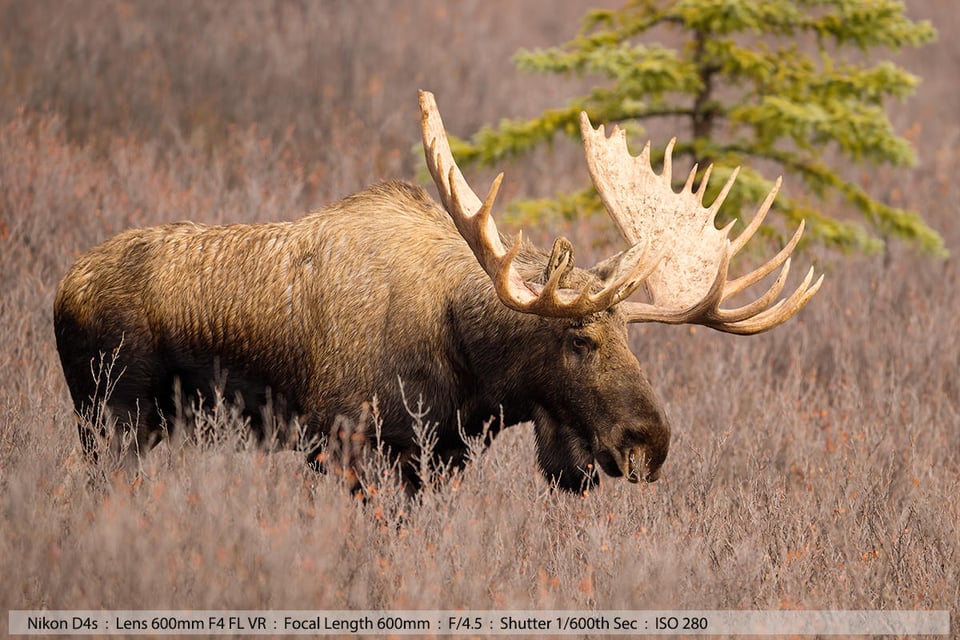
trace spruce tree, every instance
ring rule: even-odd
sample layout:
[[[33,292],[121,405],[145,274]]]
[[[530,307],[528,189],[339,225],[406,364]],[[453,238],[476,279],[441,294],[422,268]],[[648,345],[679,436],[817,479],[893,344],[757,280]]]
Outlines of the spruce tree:
[[[594,124],[615,122],[625,129],[635,153],[650,136],[661,154],[669,136],[679,136],[673,158],[699,162],[701,171],[714,162],[713,196],[736,165],[744,167],[723,211],[727,216],[749,215],[773,185],[754,168],[774,162],[790,181],[802,181],[807,189],[789,189],[778,197],[776,211],[795,222],[806,218],[809,236],[831,245],[868,251],[880,249],[887,237],[900,237],[932,255],[946,256],[942,238],[915,213],[875,200],[841,168],[857,164],[908,166],[916,161],[910,142],[895,133],[884,108],[890,98],[904,99],[913,93],[919,79],[891,62],[875,60],[874,51],[922,45],[936,38],[930,23],[910,21],[900,0],[634,0],[621,9],[589,11],[579,34],[561,47],[519,52],[515,61],[521,69],[538,73],[578,74],[599,80],[591,91],[528,121],[507,121],[481,130],[469,141],[454,145],[458,161],[493,165],[553,140],[558,133],[578,140],[577,115],[584,109]],[[580,192],[517,205],[521,213],[548,210],[570,217],[603,209],[592,186]],[[859,216],[838,217],[827,212],[845,202]],[[678,131],[661,132],[665,117],[687,124]]]

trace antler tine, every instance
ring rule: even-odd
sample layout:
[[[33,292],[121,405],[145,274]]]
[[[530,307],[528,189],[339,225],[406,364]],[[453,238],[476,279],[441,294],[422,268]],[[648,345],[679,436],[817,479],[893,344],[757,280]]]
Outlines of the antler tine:
[[[729,283],[725,289],[724,300],[733,296],[759,281],[771,273],[787,260],[799,242],[805,226],[804,221],[801,221],[792,238],[775,256],[761,266]]]
[[[814,268],[811,266],[803,282],[789,298],[781,300],[767,310],[740,322],[727,323],[720,327],[714,327],[726,332],[745,335],[756,334],[773,328],[788,320],[804,307],[819,289],[824,279],[823,273],[810,287],[814,274]]]
[[[740,171],[739,165],[733,171],[717,196],[709,208],[710,216],[708,223],[712,225],[720,207],[726,199],[736,180]],[[706,180],[705,179],[701,190],[705,190]],[[731,256],[737,252],[730,250]]]
[[[681,191],[690,191],[694,182],[699,167],[698,163],[694,163],[694,164],[689,173],[686,181]],[[713,169],[711,164],[708,168],[708,172]],[[705,174],[705,179],[709,176]]]
[[[663,249],[663,257],[644,282],[652,303],[626,303],[630,322],[696,323],[732,333],[753,333],[775,327],[799,311],[819,289],[823,277],[811,286],[813,271],[789,298],[773,303],[782,291],[789,271],[789,258],[800,240],[804,227],[801,223],[790,242],[771,259],[755,270],[730,282],[726,280],[729,260],[743,248],[763,222],[781,186],[781,179],[775,184],[744,231],[732,241],[728,237],[732,222],[720,230],[715,227],[715,217],[738,177],[739,167],[733,171],[709,207],[702,205],[713,166],[708,166],[697,188],[693,189],[696,167],[690,172],[680,193],[673,191],[672,176],[674,140],[669,141],[664,153],[663,171],[657,175],[650,165],[650,143],[635,157],[629,153],[623,133],[617,127],[608,139],[602,125],[595,130],[583,112],[580,121],[586,156],[592,179],[608,212],[627,241],[633,243],[644,237]],[[719,304],[770,274],[782,265],[783,269],[768,291],[752,302],[735,309],[721,309]]]
[[[776,280],[764,294],[752,302],[736,309],[717,309],[717,319],[725,324],[742,321],[759,313],[766,310],[773,303],[783,290],[790,268],[790,259],[787,258]],[[725,289],[724,299],[727,294]]]
[[[761,225],[772,205],[782,185],[782,176],[777,178],[773,187],[768,194],[751,221],[741,234],[731,242],[731,250],[734,255],[738,253],[752,237]]]
[[[427,164],[444,205],[448,210],[453,206],[459,207],[462,212],[469,217],[477,213],[482,208],[482,203],[477,195],[473,192],[453,158],[444,127],[433,94],[429,92],[420,91],[420,99],[422,134]],[[459,199],[453,200],[453,188],[458,191]],[[495,225],[490,218],[488,223],[495,231]],[[496,237],[496,233],[487,235]]]
[[[707,167],[704,172],[703,178],[701,180],[698,188],[696,192],[698,204],[702,204],[706,189],[713,171],[714,166],[711,162]]]
[[[522,247],[522,235],[508,250],[504,246],[492,215],[492,208],[503,177],[501,172],[494,181],[483,203],[470,187],[455,162],[433,93],[421,91],[419,95],[422,120],[422,133],[427,165],[437,187],[442,202],[457,228],[492,281],[499,298],[507,306],[517,311],[552,317],[581,317],[604,310],[630,295],[642,284],[643,280],[658,264],[660,257],[650,260],[647,241],[642,252],[632,250],[625,254],[624,275],[605,285],[601,291],[591,294],[589,290],[562,289],[560,279],[568,262],[566,256],[544,286],[525,282],[513,264]]]
[[[456,164],[448,171],[449,199],[448,212],[456,213],[452,217],[460,233],[468,243],[487,273],[490,274],[510,265],[513,261],[504,259],[511,253],[504,249],[501,238],[491,214],[493,204],[498,194],[503,175],[501,172],[494,180],[484,201],[472,214],[465,209],[461,193],[463,188],[455,177],[457,169]],[[467,185],[465,191],[469,204],[470,196],[477,197]],[[515,246],[519,248],[519,239]]]

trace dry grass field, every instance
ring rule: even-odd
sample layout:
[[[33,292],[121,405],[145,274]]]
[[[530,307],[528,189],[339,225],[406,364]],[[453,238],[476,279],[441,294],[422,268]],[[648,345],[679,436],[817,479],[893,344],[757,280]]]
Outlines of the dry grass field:
[[[803,258],[828,274],[822,290],[797,318],[766,335],[743,338],[687,327],[636,326],[631,343],[673,421],[674,438],[661,481],[648,486],[609,480],[586,498],[551,492],[536,468],[532,425],[509,428],[462,473],[408,499],[389,482],[358,502],[334,473],[318,477],[293,453],[270,453],[226,443],[162,445],[145,457],[140,475],[104,463],[80,474],[67,470],[78,437],[52,334],[52,302],[58,281],[78,255],[122,229],[183,219],[212,223],[288,219],[385,178],[416,179],[417,88],[435,91],[451,131],[464,136],[502,117],[526,117],[569,96],[579,82],[520,75],[509,61],[515,49],[562,42],[575,32],[584,3],[442,2],[116,2],[0,0],[0,610],[40,609],[948,609],[960,630],[960,369],[960,184],[959,13],[949,1],[908,1],[911,16],[934,20],[939,42],[896,59],[925,78],[916,98],[891,107],[895,124],[919,147],[915,169],[858,168],[873,194],[920,211],[943,235],[954,258],[936,262],[894,242],[883,256],[843,256],[813,247]],[[544,195],[587,176],[577,151],[557,148],[507,167],[506,195]],[[606,233],[581,224],[544,231],[567,233],[579,247]],[[684,131],[650,131],[661,140]]]

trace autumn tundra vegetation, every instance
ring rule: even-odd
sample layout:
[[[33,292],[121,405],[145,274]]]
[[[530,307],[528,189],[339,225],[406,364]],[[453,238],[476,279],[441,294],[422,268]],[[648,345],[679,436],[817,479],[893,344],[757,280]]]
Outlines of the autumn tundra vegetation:
[[[735,262],[747,274],[786,245],[797,223],[778,209],[782,200],[869,229],[864,242],[829,244],[830,225],[819,219],[812,243],[795,247],[793,261],[826,274],[817,294],[784,325],[745,338],[698,326],[633,323],[618,334],[644,372],[670,431],[669,453],[654,483],[601,482],[584,493],[555,491],[539,471],[536,421],[512,425],[506,408],[488,428],[507,426],[488,447],[488,433],[466,433],[458,467],[435,463],[452,424],[412,386],[405,391],[418,492],[411,497],[384,447],[349,462],[352,426],[373,416],[352,416],[329,445],[343,449],[323,475],[304,464],[308,435],[292,454],[251,438],[244,409],[229,401],[209,402],[192,414],[193,436],[166,439],[144,455],[106,451],[92,462],[70,459],[78,440],[74,407],[57,352],[53,310],[58,284],[77,259],[112,237],[188,220],[200,225],[298,223],[310,211],[331,211],[377,183],[398,179],[435,189],[423,164],[417,87],[432,89],[443,110],[445,129],[465,141],[499,118],[529,121],[595,85],[589,71],[560,76],[516,72],[510,58],[520,48],[550,47],[575,37],[583,7],[570,1],[522,8],[513,3],[384,3],[361,9],[345,3],[277,3],[0,2],[0,423],[0,602],[4,608],[140,608],[951,609],[960,605],[960,426],[958,274],[952,257],[960,247],[955,64],[957,12],[936,2],[906,2],[907,16],[931,21],[942,37],[919,48],[882,54],[923,78],[912,98],[885,102],[892,128],[916,151],[916,166],[858,165],[824,140],[821,159],[890,211],[916,212],[918,219],[891,214],[891,222],[923,222],[943,243],[900,240],[896,225],[867,217],[842,195],[826,196],[771,160],[738,163],[784,185],[760,229]],[[575,275],[632,245],[603,217],[530,216],[526,203],[576,191],[590,176],[581,148],[561,138],[497,160],[505,175],[494,213],[501,231],[547,248],[561,235],[576,249]],[[626,131],[633,156],[649,138],[658,173],[668,140],[696,140],[683,117],[664,117]],[[457,223],[421,189],[392,185],[429,209],[449,236]],[[717,162],[716,190],[727,181],[721,158],[675,153],[675,174],[685,176],[697,159]],[[494,182],[481,159],[461,162],[456,138],[452,152],[474,187]],[[492,296],[494,281],[465,241],[457,253]],[[772,274],[720,308],[750,305],[775,281]],[[747,190],[723,207],[743,202],[746,221],[765,197]],[[668,24],[643,33],[644,42],[672,42]],[[804,268],[788,274],[785,297],[803,285]],[[583,300],[556,281],[560,306]],[[563,242],[556,255],[561,281],[570,261]],[[713,87],[718,101],[731,93],[717,75]],[[94,360],[90,373],[122,381]],[[189,296],[189,278],[169,296]],[[359,498],[349,489],[358,477],[366,489]],[[368,338],[359,323],[349,338]],[[628,302],[652,305],[640,292]]]

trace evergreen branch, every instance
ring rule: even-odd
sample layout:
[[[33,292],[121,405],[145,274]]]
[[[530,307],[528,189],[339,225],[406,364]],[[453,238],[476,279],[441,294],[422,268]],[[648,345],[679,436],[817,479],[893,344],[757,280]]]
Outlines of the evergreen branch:
[[[788,173],[798,174],[811,199],[823,204],[838,196],[862,217],[863,224],[816,210],[809,201],[781,196],[777,209],[787,219],[807,218],[812,238],[840,247],[874,251],[889,237],[900,237],[931,255],[946,256],[943,239],[916,214],[872,199],[861,186],[847,182],[820,158],[825,147],[834,147],[846,164],[912,165],[915,159],[910,143],[896,134],[884,110],[888,98],[904,99],[914,92],[919,79],[890,61],[863,64],[863,56],[843,57],[846,51],[923,45],[936,37],[930,23],[910,21],[900,0],[633,0],[621,9],[589,12],[578,35],[561,47],[517,52],[517,67],[532,72],[598,77],[600,83],[562,108],[549,110],[531,120],[503,121],[495,128],[486,126],[468,142],[454,141],[454,152],[463,163],[494,164],[552,142],[558,134],[574,139],[579,138],[578,113],[584,109],[594,124],[616,122],[627,131],[629,140],[643,139],[644,125],[654,118],[673,116],[688,121],[693,135],[675,146],[674,155],[717,165],[706,197],[713,197],[732,167],[749,158],[777,162]],[[765,196],[771,183],[746,167],[720,215],[735,219]],[[517,216],[552,210],[568,217],[599,208],[593,188],[547,201],[532,201],[517,206]],[[685,40],[680,47],[667,47],[646,37],[658,24]],[[796,42],[811,35],[819,46],[812,54]],[[662,151],[652,151],[654,163],[662,161]]]

